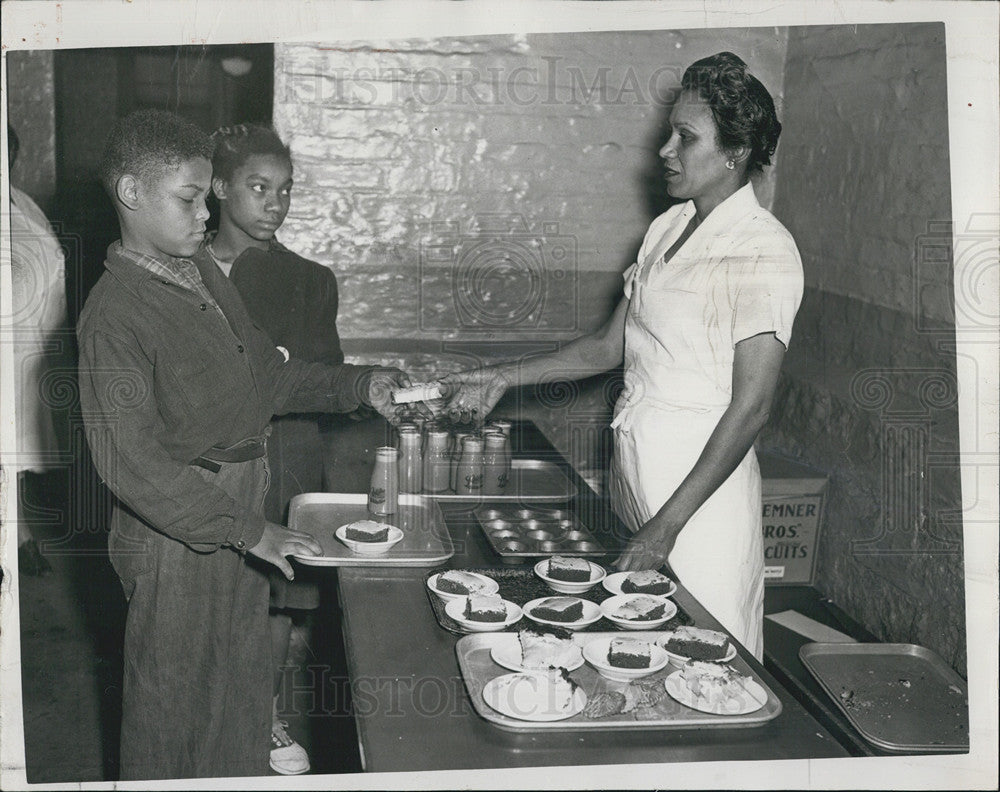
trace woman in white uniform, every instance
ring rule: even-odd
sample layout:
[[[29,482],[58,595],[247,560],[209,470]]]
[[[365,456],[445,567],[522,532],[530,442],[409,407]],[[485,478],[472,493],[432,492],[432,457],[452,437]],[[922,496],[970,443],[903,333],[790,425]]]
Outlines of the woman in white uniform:
[[[624,295],[607,324],[594,333],[571,342],[556,353],[449,376],[450,409],[463,418],[488,414],[507,388],[557,379],[579,379],[624,364],[625,388],[615,408],[612,496],[616,511],[634,534],[616,565],[623,571],[658,568],[665,560],[685,587],[759,660],[762,656],[763,577],[760,476],[752,444],[766,422],[803,287],[801,262],[793,239],[780,223],[757,202],[749,177],[770,163],[780,131],[771,96],[736,55],[721,52],[692,64],[683,75],[681,96],[671,112],[669,138],[661,150],[669,195],[683,200],[652,222],[635,263],[625,271]]]

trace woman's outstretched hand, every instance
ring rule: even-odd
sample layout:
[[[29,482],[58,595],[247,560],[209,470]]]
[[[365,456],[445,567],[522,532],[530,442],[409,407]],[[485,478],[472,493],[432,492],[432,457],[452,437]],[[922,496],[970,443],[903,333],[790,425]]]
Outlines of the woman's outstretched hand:
[[[443,397],[444,401],[443,410],[456,423],[471,423],[481,425],[512,383],[495,367],[468,370],[448,375],[439,380],[444,387]]]
[[[684,525],[675,525],[668,521],[654,517],[639,529],[630,540],[622,554],[613,564],[617,569],[624,572],[652,569],[657,570],[666,562]]]

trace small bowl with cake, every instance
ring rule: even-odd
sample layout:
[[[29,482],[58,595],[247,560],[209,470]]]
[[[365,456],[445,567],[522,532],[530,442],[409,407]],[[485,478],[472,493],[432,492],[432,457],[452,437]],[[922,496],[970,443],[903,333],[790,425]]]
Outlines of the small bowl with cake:
[[[648,676],[666,667],[669,661],[667,654],[663,649],[650,642],[634,638],[623,637],[621,638],[598,638],[586,643],[583,648],[583,658],[603,676],[610,680],[624,682]]]
[[[581,648],[573,639],[573,632],[562,628],[530,625],[519,630],[516,636],[507,632],[491,649],[491,658],[500,666],[515,671],[554,671],[561,668],[571,671],[581,666],[584,661]]]
[[[535,574],[541,579],[554,591],[565,594],[581,594],[606,578],[607,572],[603,567],[584,558],[558,556],[558,555],[539,561],[534,568]]]
[[[656,643],[667,652],[672,665],[679,668],[690,660],[717,662],[727,662],[733,659],[737,653],[736,647],[730,642],[727,635],[721,632],[688,626],[681,626],[671,632],[664,633],[658,637]]]
[[[675,582],[666,576],[654,570],[643,570],[630,572],[619,572],[608,575],[602,582],[603,587],[614,595],[637,593],[666,597],[671,596],[676,590],[677,586]]]
[[[600,608],[602,615],[617,626],[631,630],[647,630],[660,626],[677,614],[677,607],[672,601],[655,595],[641,594],[623,594],[608,598],[601,603]]]
[[[384,553],[397,543],[403,539],[404,533],[396,526],[369,520],[362,520],[340,526],[335,533],[336,538],[355,553],[371,555]]]
[[[535,599],[530,601],[523,606],[524,614],[530,619],[538,623],[550,626],[556,626],[571,630],[578,630],[595,622],[601,618],[601,608],[595,603],[572,596],[553,596]]]
[[[460,599],[473,595],[495,595],[499,590],[499,584],[491,578],[481,574],[462,570],[447,570],[430,576],[427,580],[427,587],[444,602]]]
[[[450,601],[445,605],[445,613],[467,632],[486,632],[499,631],[517,622],[522,617],[522,608],[496,595],[474,595]]]

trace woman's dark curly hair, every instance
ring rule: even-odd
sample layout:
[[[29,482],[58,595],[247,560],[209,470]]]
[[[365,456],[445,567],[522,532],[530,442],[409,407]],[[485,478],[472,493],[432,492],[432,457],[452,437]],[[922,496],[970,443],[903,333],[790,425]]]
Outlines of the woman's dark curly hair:
[[[228,182],[237,168],[241,166],[249,157],[257,155],[273,155],[284,158],[291,164],[290,149],[281,140],[273,129],[261,124],[242,124],[234,126],[223,127],[212,133],[212,139],[216,147],[212,157],[213,175]]]
[[[762,170],[771,161],[782,129],[776,115],[773,99],[762,83],[748,71],[746,63],[732,52],[721,52],[694,62],[684,73],[681,82],[682,90],[692,91],[709,104],[717,129],[719,147],[725,151],[747,146],[750,152],[746,162],[747,174]]]

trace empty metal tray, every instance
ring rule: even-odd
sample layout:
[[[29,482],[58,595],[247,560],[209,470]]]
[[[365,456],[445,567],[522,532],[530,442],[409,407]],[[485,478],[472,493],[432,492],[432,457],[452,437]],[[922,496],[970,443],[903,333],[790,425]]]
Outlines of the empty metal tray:
[[[536,507],[490,506],[477,509],[474,513],[484,533],[494,550],[505,560],[516,562],[529,558],[555,555],[574,556],[600,556],[606,554],[607,550],[580,521],[576,515],[565,509]]]
[[[807,643],[799,649],[800,659],[851,723],[866,740],[887,751],[914,753],[921,752],[960,752],[969,750],[968,701],[967,685],[937,654],[921,646],[909,644],[851,643]]]

